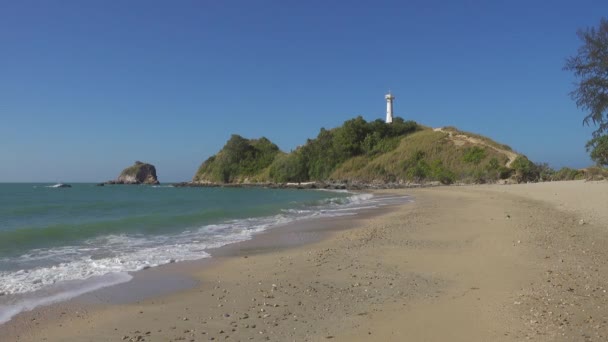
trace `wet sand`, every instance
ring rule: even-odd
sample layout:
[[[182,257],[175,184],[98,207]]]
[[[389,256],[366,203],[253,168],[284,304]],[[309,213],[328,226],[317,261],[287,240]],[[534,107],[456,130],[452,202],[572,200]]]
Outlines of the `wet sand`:
[[[214,258],[201,262],[180,263],[138,273],[130,288],[119,286],[107,291],[125,291],[125,298],[117,301],[96,294],[97,300],[78,299],[25,313],[0,328],[1,341],[220,341],[311,341],[330,340],[353,341],[519,341],[528,339],[539,341],[600,341],[608,339],[608,268],[605,264],[608,256],[608,219],[605,209],[608,202],[608,183],[560,182],[527,185],[447,187],[391,191],[414,196],[415,202],[368,215],[320,221],[290,232],[273,231],[249,242],[216,252]],[[148,289],[162,279],[171,279],[158,288],[172,290],[148,293],[137,297],[138,287]]]

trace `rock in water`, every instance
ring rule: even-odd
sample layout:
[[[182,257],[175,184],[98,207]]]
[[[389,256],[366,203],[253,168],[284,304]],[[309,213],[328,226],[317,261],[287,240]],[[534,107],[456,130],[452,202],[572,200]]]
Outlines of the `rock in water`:
[[[160,184],[157,178],[156,171],[155,167],[150,164],[136,161],[134,165],[124,169],[116,180],[107,183],[114,184]]]

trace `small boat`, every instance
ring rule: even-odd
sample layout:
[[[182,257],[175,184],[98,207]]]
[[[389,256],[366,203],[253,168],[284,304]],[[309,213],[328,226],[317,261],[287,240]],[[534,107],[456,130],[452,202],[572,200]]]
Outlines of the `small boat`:
[[[72,186],[68,184],[60,183],[58,183],[56,184],[48,187],[53,188],[71,188]]]

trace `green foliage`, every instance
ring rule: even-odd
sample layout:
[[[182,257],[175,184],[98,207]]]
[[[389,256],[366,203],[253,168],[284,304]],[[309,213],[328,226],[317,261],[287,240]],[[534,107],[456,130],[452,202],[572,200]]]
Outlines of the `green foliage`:
[[[472,146],[474,147],[467,148],[464,153],[463,158],[464,162],[472,163],[478,165],[481,161],[481,160],[485,158],[486,154],[484,149],[477,146]]]
[[[492,157],[489,161],[487,165],[487,169],[490,170],[498,170],[500,167],[501,166],[497,158],[496,157]]]
[[[431,170],[428,164],[425,159],[425,152],[420,150],[416,150],[411,157],[403,161],[403,169],[405,170],[405,174],[408,180],[419,182],[424,180],[429,177]]]
[[[334,146],[341,156],[354,156],[362,154],[362,145],[366,137],[370,132],[367,122],[359,115],[357,118],[346,121],[342,126],[334,131]]]
[[[396,148],[399,144],[400,139],[404,136],[418,130],[419,126],[414,121],[406,121],[396,117],[392,124],[388,124],[381,120],[368,122],[360,116],[347,121],[341,126],[331,130],[321,129],[316,139],[309,139],[306,144],[284,159],[276,160],[277,165],[272,164],[270,176],[273,181],[278,182],[290,181],[325,180],[329,179],[331,175],[341,164],[354,158],[361,157],[359,161],[387,152]],[[349,167],[356,167],[352,162]],[[294,174],[285,174],[290,171]]]
[[[328,130],[322,128],[315,139],[309,139],[305,144],[289,154],[282,153],[269,139],[248,140],[236,135],[232,136],[220,152],[203,163],[193,180],[223,183],[270,181],[279,183],[312,181],[377,182],[416,182],[437,181],[447,185],[457,181],[482,183],[510,177],[513,171],[505,166],[508,158],[497,146],[502,146],[484,137],[476,136],[481,142],[468,142],[464,145],[454,143],[447,133],[424,128],[411,121],[395,118],[391,125],[379,120],[367,122],[360,116],[336,128]],[[462,133],[452,128],[452,132]]]
[[[537,180],[542,182],[547,181],[553,180],[553,179],[555,172],[547,163],[536,163],[535,166],[535,171],[538,176]]]
[[[397,147],[382,153],[362,155],[348,160],[337,167],[330,177],[339,180],[350,180],[370,183],[377,182],[407,181],[412,182],[437,181],[447,184],[457,181],[470,182],[488,182],[509,177],[511,170],[505,166],[508,159],[505,154],[491,148],[481,148],[486,155],[476,164],[464,161],[464,154],[476,144],[465,147],[453,143],[446,133],[427,129],[423,129],[399,138]]]
[[[576,103],[578,107],[590,113],[584,118],[583,122],[587,124],[592,123],[598,126],[597,130],[594,133],[594,137],[598,137],[608,130],[608,20],[605,18],[601,18],[598,28],[593,27],[578,31],[577,33],[583,45],[579,47],[577,54],[567,59],[564,69],[572,72],[579,81],[577,87],[570,94],[572,98]]]
[[[566,167],[564,167],[557,171],[554,171],[550,179],[553,181],[578,180],[586,178],[585,177],[585,172],[584,172],[580,170],[573,169]]]
[[[514,170],[516,179],[519,182],[537,181],[539,178],[539,174],[536,165],[532,162],[526,157],[520,154],[514,161],[511,166]]]
[[[585,179],[590,180],[604,180],[608,179],[608,169],[599,167],[591,167],[586,169],[585,175]]]
[[[244,178],[257,175],[270,165],[280,152],[277,146],[264,137],[257,140],[251,140],[245,139],[238,135],[232,135],[221,151],[216,155],[209,158],[202,164],[194,178],[194,181],[207,181],[229,183],[240,181]]]
[[[392,124],[387,124],[381,120],[367,122],[360,116],[354,119],[346,121],[343,125],[331,130],[321,129],[316,139],[309,139],[306,144],[290,154],[281,154],[278,147],[265,138],[254,140],[245,139],[237,135],[233,135],[220,152],[203,163],[194,177],[194,181],[207,181],[223,183],[231,183],[247,179],[251,181],[262,180],[271,180],[275,182],[299,182],[311,180],[327,180],[337,167],[347,161],[357,157],[361,160],[387,152],[397,147],[401,138],[406,135],[416,131],[420,127],[414,122],[396,118]]]
[[[297,152],[291,154],[278,156],[274,162],[270,165],[269,175],[272,180],[279,183],[294,182],[301,182],[307,180],[306,166],[303,158],[301,154]]]
[[[123,170],[121,174],[123,175],[130,176],[135,176],[138,172],[140,168],[139,165],[133,165]]]
[[[431,179],[441,182],[443,184],[450,184],[454,183],[456,179],[456,175],[450,170],[446,168],[441,160],[436,160],[431,163],[430,168],[430,173]]]
[[[132,176],[136,176],[142,168],[142,167],[147,166],[151,166],[151,165],[140,161],[136,161],[133,165],[125,169],[121,172],[121,175]]]
[[[427,180],[438,181],[444,184],[450,184],[454,182],[456,178],[455,173],[445,167],[442,161],[438,159],[428,162],[426,153],[420,150],[416,150],[411,157],[402,163],[405,171],[406,179],[416,182],[421,182]]]
[[[590,140],[586,145],[587,152],[590,152],[590,156],[593,161],[599,166],[608,166],[608,135],[603,135],[601,136],[597,136]]]

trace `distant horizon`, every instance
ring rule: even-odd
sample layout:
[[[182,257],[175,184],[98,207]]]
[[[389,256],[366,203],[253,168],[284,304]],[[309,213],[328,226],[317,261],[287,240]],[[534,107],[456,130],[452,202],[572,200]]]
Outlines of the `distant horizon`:
[[[116,172],[116,176],[107,179],[93,180],[81,180],[77,181],[63,180],[63,179],[56,181],[42,181],[38,180],[30,181],[0,181],[0,184],[55,184],[59,183],[74,184],[97,184],[116,179],[122,171],[132,165],[137,160],[135,160],[130,164],[125,166]],[[172,184],[186,182],[190,182],[198,169],[198,167],[192,171],[192,176],[186,179],[179,180],[165,181],[162,179],[162,175],[159,175],[159,169],[155,164],[144,160],[138,160],[142,162],[151,164],[155,166],[157,173],[158,179],[161,184]],[[583,169],[596,166],[591,160],[589,165],[579,167],[575,167],[567,165],[564,165],[557,167],[550,165],[549,166],[557,170],[564,167],[568,167],[574,169]],[[266,136],[261,134],[260,136],[254,137],[243,136],[244,138],[251,139],[256,139]],[[514,149],[513,151],[519,154],[526,154]],[[281,151],[289,153],[291,151],[285,151],[279,147]],[[132,185],[149,185],[147,184],[129,184]],[[430,127],[434,129],[438,127]],[[203,162],[203,159],[199,164]],[[115,185],[114,183],[109,185]],[[327,129],[334,128],[332,127]],[[219,152],[219,150],[215,152]]]
[[[116,170],[116,175],[107,179],[91,180],[83,180],[73,181],[61,179],[57,181],[49,180],[50,181],[40,180],[27,180],[5,181],[0,179],[0,184],[14,184],[18,183],[29,184],[37,184],[35,183],[46,184],[66,183],[73,184],[96,184],[116,179],[120,175],[121,171],[130,166],[137,160],[154,165],[157,171],[158,178],[161,183],[174,183],[187,182],[191,181],[199,166],[205,160],[200,160],[197,166],[192,171],[192,176],[186,179],[170,181],[162,181],[162,175],[159,175],[159,167],[152,162],[141,159],[133,158],[133,161],[129,164],[125,165],[120,170]],[[589,158],[589,165],[586,165],[577,167],[569,165],[563,165],[557,166],[549,164],[549,166],[555,169],[559,169],[565,167],[569,167],[575,169],[582,169],[595,166],[595,165]],[[266,137],[268,136],[263,134],[253,137],[245,134],[231,133],[240,135],[248,139],[257,139],[262,137]],[[219,151],[223,145],[210,155],[206,159]],[[517,153],[525,155],[526,154],[515,149],[512,149]],[[279,149],[284,152],[291,152],[284,149],[279,146]],[[324,127],[322,128],[330,129],[335,127]],[[317,136],[306,138],[311,140]],[[371,121],[379,119],[382,120],[381,118],[367,120]],[[224,143],[229,139],[229,135],[224,142]],[[531,160],[534,162],[539,162],[535,160]],[[438,126],[441,127],[448,127],[447,126]],[[438,127],[430,127],[434,129]],[[474,134],[478,132],[470,132]],[[499,141],[498,141],[498,143],[504,143]],[[511,145],[507,143],[505,144],[511,146]],[[427,125],[421,124],[421,125],[425,126]],[[487,137],[491,139],[493,137]]]
[[[568,95],[573,88],[574,77],[563,69],[566,58],[576,53],[580,43],[576,30],[597,25],[603,14],[608,13],[608,3],[595,1],[531,3],[519,0],[506,3],[435,1],[402,3],[391,1],[345,5],[318,1],[286,3],[271,1],[262,5],[245,1],[171,3],[139,0],[122,3],[86,3],[72,0],[56,3],[7,2],[0,12],[0,45],[3,49],[0,85],[0,182],[40,182],[40,178],[80,182],[100,182],[113,179],[136,159],[156,165],[161,183],[164,177],[189,181],[203,161],[220,150],[232,133],[248,138],[266,137],[287,152],[317,136],[320,128],[333,128],[361,114],[368,121],[385,118],[385,93],[390,90],[395,96],[395,115],[431,127],[451,126],[485,136],[509,146],[538,163],[545,162],[557,169],[562,167],[583,168],[593,165],[584,147],[594,128],[581,124],[585,115]]]

